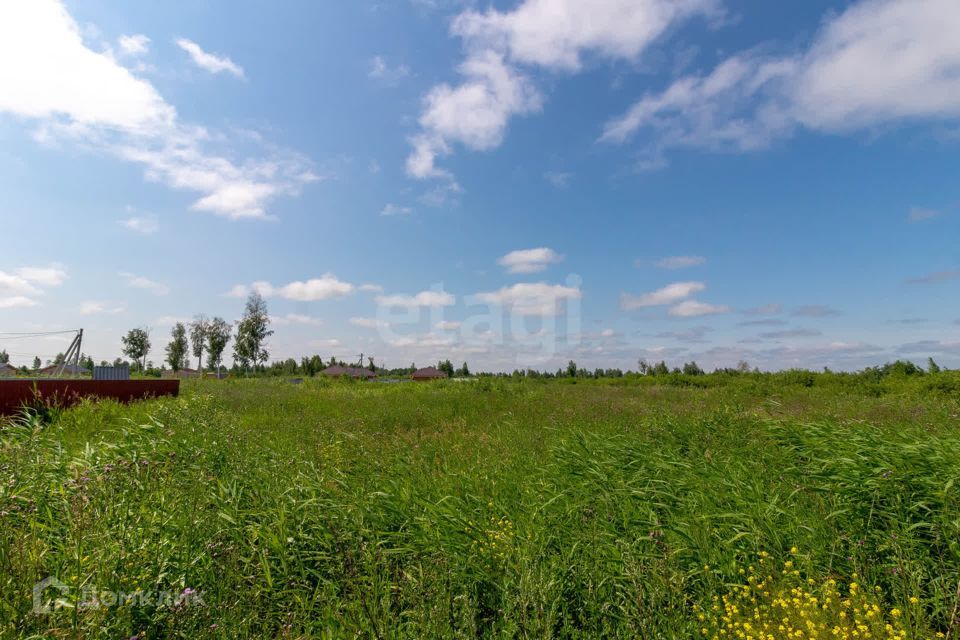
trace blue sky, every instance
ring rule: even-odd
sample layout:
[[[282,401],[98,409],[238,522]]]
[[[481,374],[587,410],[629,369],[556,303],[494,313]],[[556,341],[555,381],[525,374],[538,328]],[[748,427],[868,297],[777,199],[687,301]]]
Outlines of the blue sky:
[[[120,356],[120,335],[133,326],[150,326],[158,363],[172,323],[202,313],[237,319],[250,289],[264,294],[274,319],[271,358],[371,354],[388,366],[466,359],[474,369],[556,368],[571,358],[586,366],[635,367],[638,358],[731,367],[742,359],[766,369],[800,366],[852,369],[901,357],[960,367],[960,190],[960,6],[953,0],[774,3],[709,0],[517,0],[492,4],[438,0],[375,2],[122,2],[34,0],[3,3],[0,18],[0,333],[85,328],[85,350],[99,360]],[[49,358],[66,347],[59,338],[13,340],[0,336],[16,365]]]

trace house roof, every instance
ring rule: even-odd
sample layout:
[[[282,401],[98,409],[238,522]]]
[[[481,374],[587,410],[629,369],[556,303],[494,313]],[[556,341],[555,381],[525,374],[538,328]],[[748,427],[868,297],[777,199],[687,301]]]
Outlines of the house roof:
[[[416,370],[412,375],[413,378],[446,378],[448,377],[446,373],[434,367],[426,367]]]
[[[90,373],[89,369],[83,367],[79,367],[68,362],[67,364],[61,365],[52,364],[39,370],[40,373],[54,373],[59,370],[62,365],[64,371],[62,372],[72,374],[81,374]]]

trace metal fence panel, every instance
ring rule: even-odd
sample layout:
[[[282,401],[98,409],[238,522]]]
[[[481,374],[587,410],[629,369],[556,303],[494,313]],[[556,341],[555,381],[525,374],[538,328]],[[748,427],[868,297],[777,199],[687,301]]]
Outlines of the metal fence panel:
[[[130,375],[129,366],[125,365],[121,366],[94,366],[93,379],[96,380],[130,380]]]

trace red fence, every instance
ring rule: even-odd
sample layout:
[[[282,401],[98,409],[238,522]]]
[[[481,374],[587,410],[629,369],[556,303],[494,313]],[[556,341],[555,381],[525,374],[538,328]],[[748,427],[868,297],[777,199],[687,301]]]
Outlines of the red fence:
[[[0,415],[16,413],[23,405],[34,405],[39,402],[62,407],[74,404],[87,397],[112,399],[123,403],[155,396],[178,396],[180,380],[123,380],[57,379],[14,379],[0,381]]]

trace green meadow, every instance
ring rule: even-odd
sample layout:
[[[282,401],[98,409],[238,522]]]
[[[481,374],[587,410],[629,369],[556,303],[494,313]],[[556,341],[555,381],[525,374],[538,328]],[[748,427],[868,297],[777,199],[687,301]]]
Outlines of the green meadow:
[[[0,638],[613,638],[960,637],[960,377],[946,373],[872,380],[828,374],[684,376],[552,381],[493,379],[417,384],[355,383],[307,379],[302,385],[268,379],[184,382],[180,397],[131,404],[89,403],[45,418],[21,416],[0,426]],[[36,611],[33,584],[52,575],[64,587],[42,589]]]

